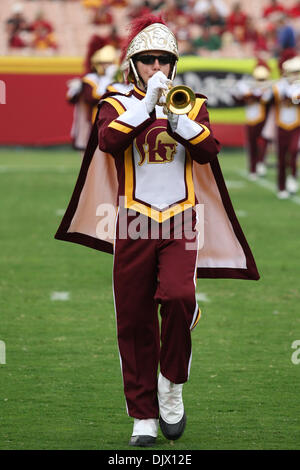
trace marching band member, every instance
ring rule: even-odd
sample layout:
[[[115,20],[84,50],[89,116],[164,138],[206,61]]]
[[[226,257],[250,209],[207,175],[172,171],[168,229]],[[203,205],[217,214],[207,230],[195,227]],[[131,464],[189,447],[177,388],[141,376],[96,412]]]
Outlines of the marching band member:
[[[267,64],[258,62],[253,71],[251,81],[240,80],[237,84],[236,89],[232,93],[237,102],[245,105],[246,123],[245,129],[247,145],[249,178],[255,180],[259,176],[264,176],[266,172],[265,158],[268,144],[268,139],[263,136],[263,131],[268,119],[269,109],[268,103],[270,83],[270,70]]]
[[[250,249],[234,212],[217,157],[220,147],[211,130],[205,96],[196,93],[194,105],[179,115],[175,108],[166,108],[165,95],[175,76],[178,57],[178,46],[175,36],[160,17],[149,15],[133,20],[124,51],[127,79],[134,86],[129,93],[109,93],[100,100],[98,115],[89,140],[78,179],[69,206],[56,234],[56,238],[81,244],[114,254],[113,281],[119,351],[128,415],[134,419],[130,446],[153,446],[156,442],[159,424],[164,437],[173,440],[178,439],[184,431],[187,417],[182,395],[183,384],[189,379],[191,363],[191,332],[198,322],[201,313],[195,297],[196,277],[219,278],[258,279],[259,275]],[[204,212],[197,220],[196,210],[199,203],[204,206]],[[157,319],[160,307],[161,329]],[[103,228],[111,225],[112,230],[106,232]],[[110,217],[110,208],[115,208]]]
[[[273,98],[275,106],[275,111],[277,135],[277,154],[278,176],[277,175],[278,198],[283,199],[288,198],[290,194],[294,194],[298,190],[297,175],[297,158],[299,150],[300,126],[300,109],[298,96],[300,96],[300,57],[296,56],[283,62],[282,67],[282,77],[273,86]]]
[[[94,52],[90,59],[91,67],[92,71],[87,73],[80,79],[73,79],[68,82],[67,101],[75,105],[71,134],[74,148],[83,151],[85,150],[92,126],[94,122],[97,111],[97,106],[102,95],[106,93],[108,87],[114,80],[117,69],[117,62],[118,58],[116,49],[110,45],[107,45]]]
[[[118,59],[116,50],[112,45],[107,45],[95,52],[91,58],[91,63],[94,71],[84,76],[82,80],[83,84],[83,88],[82,93],[84,102],[86,103],[89,117],[92,123],[94,122],[97,111],[97,107],[100,99],[105,93],[109,84],[110,84],[114,81],[114,77],[117,71],[117,63]]]

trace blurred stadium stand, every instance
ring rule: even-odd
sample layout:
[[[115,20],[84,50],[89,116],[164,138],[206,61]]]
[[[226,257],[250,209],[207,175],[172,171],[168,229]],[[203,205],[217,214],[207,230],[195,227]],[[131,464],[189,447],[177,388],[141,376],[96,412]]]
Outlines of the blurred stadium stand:
[[[49,55],[74,56],[85,56],[88,41],[93,34],[105,35],[110,34],[111,28],[109,25],[93,25],[92,21],[94,13],[94,9],[85,7],[84,2],[93,1],[91,0],[1,0],[0,15],[0,55]],[[8,41],[6,29],[6,21],[11,16],[13,6],[17,3],[22,5],[25,18],[30,22],[34,21],[36,14],[40,11],[44,12],[45,18],[54,26],[54,34],[58,45],[58,49],[54,51],[44,50],[36,50],[30,47],[13,49],[8,47]],[[113,18],[113,24],[120,36],[126,35],[126,26],[130,9],[139,7],[143,2],[139,0],[128,0],[125,7],[110,6],[109,11]],[[240,0],[240,4],[244,12],[252,17],[256,25],[261,20],[263,8],[271,2],[268,0]],[[231,10],[237,0],[223,0]],[[284,0],[285,7],[289,7],[295,4],[295,0]],[[161,9],[167,8],[168,1]],[[300,31],[300,22],[298,18],[299,29]],[[232,54],[235,55],[233,50]]]
[[[140,0],[101,0],[109,3],[109,13],[112,18],[112,23],[93,25],[95,10],[84,5],[98,0],[0,0],[0,81],[6,92],[5,101],[5,107],[0,117],[0,145],[53,145],[70,142],[70,131],[72,123],[73,109],[66,101],[67,82],[72,78],[80,76],[84,73],[84,60],[86,56],[89,42],[93,35],[108,36],[111,41],[113,26],[120,39],[128,33],[126,28],[132,14],[140,15],[139,10],[145,3]],[[180,4],[183,11],[187,5],[192,5],[193,0],[148,0],[154,13],[157,13],[157,5],[172,18],[182,57],[180,63],[192,65],[193,73],[185,66],[188,75],[183,80],[194,79],[193,83],[186,83],[196,91],[203,92],[208,98],[215,135],[226,146],[242,146],[245,141],[243,108],[234,107],[227,99],[231,96],[232,80],[238,80],[241,75],[251,73],[255,60],[255,50],[250,42],[235,40],[223,43],[218,50],[196,49],[189,53],[189,45],[199,32],[197,21],[192,22],[196,15],[191,14],[187,22],[176,9]],[[45,20],[53,26],[53,32],[58,48],[32,48],[32,30],[28,29],[24,31],[24,39],[30,46],[13,48],[8,46],[7,20],[11,17],[16,4],[21,4],[24,16],[29,25],[35,21],[38,13],[42,12]],[[272,20],[263,20],[263,9],[270,4],[270,0],[239,0],[242,11],[250,16],[254,26],[259,28],[263,37],[267,36]],[[270,63],[271,69],[277,69],[277,57],[272,36],[270,41],[271,47],[260,51],[267,54],[262,58]],[[292,21],[298,40],[297,46],[299,50],[300,14]],[[224,2],[230,13],[237,0],[208,0]],[[295,5],[296,0],[278,0],[286,8]]]

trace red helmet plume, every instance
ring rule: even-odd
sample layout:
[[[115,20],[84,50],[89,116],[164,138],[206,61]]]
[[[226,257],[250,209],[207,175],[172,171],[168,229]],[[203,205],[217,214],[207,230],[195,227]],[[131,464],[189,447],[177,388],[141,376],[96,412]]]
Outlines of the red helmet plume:
[[[91,58],[95,52],[103,47],[108,44],[108,41],[102,37],[95,34],[90,38],[88,45],[88,48],[84,64],[85,66],[85,73],[88,73],[92,71],[91,62]]]

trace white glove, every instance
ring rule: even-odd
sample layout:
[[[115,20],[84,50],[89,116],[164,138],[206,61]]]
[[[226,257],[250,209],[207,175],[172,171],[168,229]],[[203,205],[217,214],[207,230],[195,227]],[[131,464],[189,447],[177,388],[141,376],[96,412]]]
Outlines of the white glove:
[[[67,91],[67,97],[71,99],[72,98],[76,95],[79,94],[82,88],[82,82],[80,78],[76,78],[69,80],[67,83],[68,90]]]
[[[117,72],[118,68],[119,67],[115,64],[112,64],[108,66],[105,71],[105,77],[106,75],[109,79],[113,80]]]
[[[241,80],[237,82],[235,89],[232,90],[232,95],[239,99],[243,98],[244,96],[250,93],[250,89],[249,85],[245,83],[246,82]]]
[[[262,89],[256,88],[255,87],[252,91],[252,95],[258,98],[261,97],[263,92],[262,93]]]
[[[162,90],[168,90],[168,84],[171,82],[162,71],[158,71],[148,80],[146,96],[145,95],[144,101],[146,105],[147,112],[150,114],[154,109],[159,99]]]
[[[293,84],[288,88],[287,92],[287,96],[292,99],[293,104],[299,104],[300,94],[300,88],[299,84]]]
[[[106,76],[102,76],[96,89],[96,94],[99,98],[104,94],[106,93],[108,85],[112,84],[111,83],[111,79],[110,78]]]
[[[167,114],[169,122],[173,132],[175,132],[176,129],[178,124],[179,115],[177,114],[175,114],[169,111]]]

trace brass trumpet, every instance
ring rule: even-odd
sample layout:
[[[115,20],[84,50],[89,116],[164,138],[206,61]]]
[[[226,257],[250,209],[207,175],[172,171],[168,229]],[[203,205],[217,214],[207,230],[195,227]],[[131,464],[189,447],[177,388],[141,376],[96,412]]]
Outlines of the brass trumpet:
[[[185,114],[189,113],[193,108],[195,104],[196,98],[194,91],[190,87],[183,85],[179,85],[175,86],[170,86],[169,91],[163,90],[162,94],[166,95],[166,101],[163,105],[165,114],[169,111],[173,113],[178,115]]]

